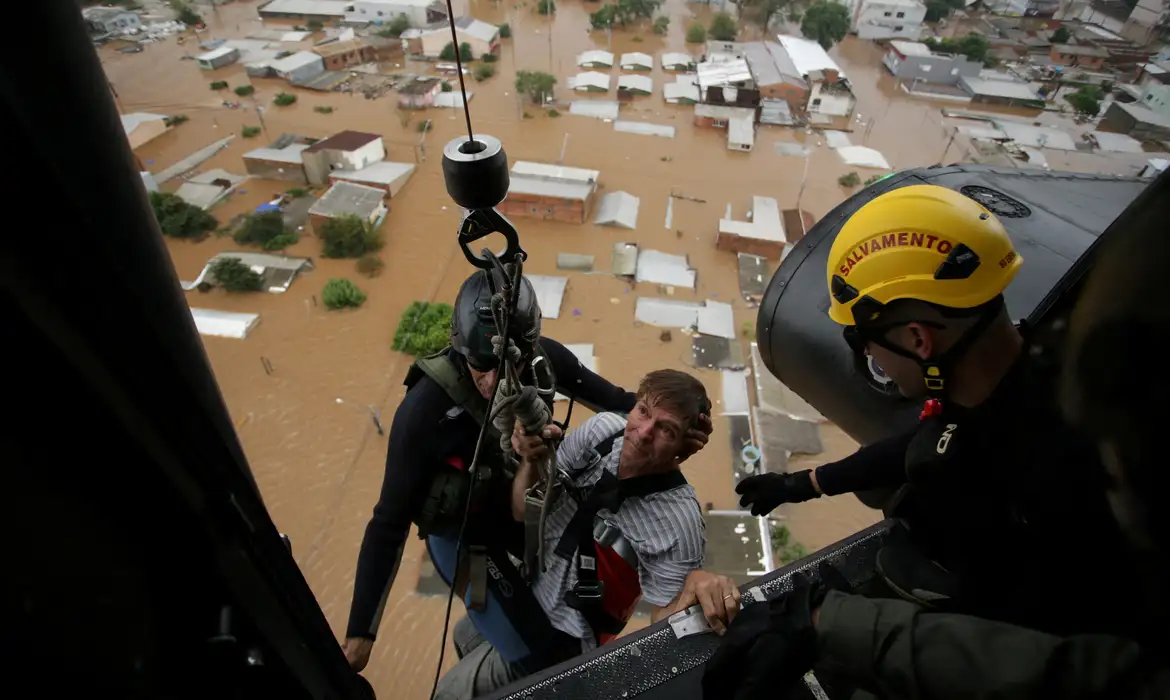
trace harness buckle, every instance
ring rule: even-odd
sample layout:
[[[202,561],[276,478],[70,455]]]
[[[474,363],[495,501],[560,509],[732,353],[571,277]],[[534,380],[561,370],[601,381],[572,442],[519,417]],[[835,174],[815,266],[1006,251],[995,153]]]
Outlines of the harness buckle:
[[[592,582],[586,582],[578,581],[572,591],[575,597],[579,602],[587,604],[598,603],[602,600],[604,593],[604,583],[600,581]]]

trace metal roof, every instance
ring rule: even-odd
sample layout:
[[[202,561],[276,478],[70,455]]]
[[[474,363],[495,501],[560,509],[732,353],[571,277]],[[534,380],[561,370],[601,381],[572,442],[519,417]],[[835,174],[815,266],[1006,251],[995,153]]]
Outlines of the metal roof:
[[[614,122],[614,130],[621,132],[664,137],[669,138],[674,138],[676,131],[674,126],[649,123],[638,121],[618,120]]]
[[[689,66],[689,64],[695,63],[694,57],[687,53],[675,52],[667,52],[661,55],[661,65],[665,68],[676,66]]]
[[[710,86],[732,86],[736,83],[752,81],[753,76],[746,60],[741,58],[730,61],[717,63],[703,62],[697,65],[698,82],[701,88],[705,89]]]
[[[310,147],[306,144],[292,144],[280,149],[272,148],[259,148],[244,154],[242,158],[249,159],[254,159],[294,164],[300,165],[303,161],[300,153]]]
[[[932,55],[931,49],[923,43],[895,40],[889,42],[889,46],[904,56],[927,56]]]
[[[1053,44],[1052,47],[1057,53],[1065,55],[1076,55],[1098,57],[1106,57],[1109,55],[1108,51],[1102,48],[1094,46],[1067,44]]]
[[[306,152],[311,153],[324,150],[354,151],[380,138],[380,135],[349,130],[345,130],[315,143],[307,148]]]
[[[616,191],[605,194],[600,200],[594,222],[598,225],[607,225],[629,229],[636,229],[638,211],[640,202],[638,197],[623,191]]]
[[[375,183],[388,186],[392,195],[396,195],[398,190],[405,184],[416,169],[415,164],[385,161],[380,161],[359,170],[337,170],[330,173],[330,177],[338,179],[355,181],[361,183]]]
[[[196,57],[196,61],[210,61],[235,52],[238,54],[238,49],[232,46],[224,45],[200,55]]]
[[[527,194],[576,200],[585,200],[594,192],[600,171],[520,161],[514,164],[511,173],[510,193]]]
[[[610,76],[596,71],[588,71],[569,78],[568,82],[570,89],[576,90],[581,89],[594,89],[602,91],[608,91],[610,87]]]
[[[577,66],[584,66],[590,64],[599,64],[607,66],[612,66],[614,61],[614,55],[610,52],[602,50],[589,50],[583,52],[577,56]]]
[[[652,93],[653,87],[653,82],[650,77],[643,75],[620,75],[618,79],[618,89],[621,90],[640,92],[647,94]]]
[[[1032,100],[1038,101],[1043,99],[1027,84],[1022,82],[1005,80],[969,77],[960,77],[961,82],[975,95],[984,95],[1000,97],[1011,99]]]
[[[559,317],[567,284],[569,278],[563,276],[525,275],[532,285],[536,294],[542,317],[549,319],[555,319]]]
[[[383,200],[386,193],[381,189],[344,181],[335,183],[310,209],[308,213],[331,217],[342,216],[350,214],[356,215],[363,219],[368,218],[383,205]]]
[[[1125,111],[1139,122],[1159,126],[1165,128],[1170,128],[1170,117],[1165,116],[1147,107],[1136,103],[1130,104],[1114,102],[1113,105]]]
[[[647,54],[639,52],[628,52],[621,55],[620,63],[622,68],[639,67],[653,68],[653,58]]]
[[[635,277],[638,282],[649,282],[693,289],[696,282],[696,271],[690,267],[687,257],[683,255],[674,255],[654,250],[641,250],[638,256]]]
[[[845,78],[845,74],[822,47],[815,41],[787,35],[778,35],[778,40],[801,76],[805,76],[815,71],[834,70],[841,78]]]
[[[698,102],[700,98],[700,94],[695,75],[682,75],[674,82],[664,84],[664,98],[669,102],[676,102],[682,100],[690,100],[694,102]]]
[[[754,145],[754,139],[755,133],[753,117],[742,117],[729,120],[728,125],[728,144],[741,144]]]
[[[490,43],[495,40],[500,30],[496,26],[469,16],[456,18],[455,25],[457,30],[463,32],[483,41]]]
[[[257,9],[259,13],[290,14],[313,16],[327,16],[344,17],[346,9],[351,3],[343,0],[274,0]]]
[[[720,219],[719,224],[719,232],[737,235],[742,237],[786,243],[782,221],[778,203],[774,198],[758,196],[753,196],[752,201],[751,221],[742,221],[731,219]]]
[[[201,335],[241,339],[246,338],[249,333],[259,321],[259,315],[252,313],[237,313],[214,310],[202,309],[192,307],[190,311],[195,322],[196,328]]]
[[[321,63],[323,66],[323,60],[321,56],[310,51],[299,51],[290,55],[278,60],[270,62],[269,66],[279,73],[286,73],[314,63]]]
[[[806,83],[792,61],[788,54],[781,45],[774,42],[748,42],[738,46],[747,61],[757,84],[762,85],[769,85],[781,83],[787,83],[803,87],[807,87]]]
[[[148,121],[165,120],[167,117],[163,115],[148,113],[130,113],[121,115],[121,121],[125,132],[128,136],[141,124]]]

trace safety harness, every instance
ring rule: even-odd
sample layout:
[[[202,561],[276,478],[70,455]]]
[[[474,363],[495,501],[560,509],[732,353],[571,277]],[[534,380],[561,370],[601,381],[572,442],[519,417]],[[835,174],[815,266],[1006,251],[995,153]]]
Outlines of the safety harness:
[[[449,459],[445,468],[436,471],[426,498],[415,520],[421,539],[433,533],[457,529],[471,488],[471,512],[481,512],[487,483],[495,471],[483,466],[483,478],[472,483],[462,463]],[[453,419],[465,411],[480,425],[488,418],[488,403],[465,374],[455,364],[449,355],[450,347],[415,361],[403,383],[410,388],[424,375],[436,382],[455,404],[444,420]],[[486,604],[487,574],[487,539],[490,534],[482,527],[474,527],[467,530],[459,568],[455,573],[453,586],[460,596],[466,597],[470,609],[482,610]],[[551,365],[538,347],[533,363],[533,379],[542,385],[539,395],[551,393],[556,381]],[[489,425],[488,430],[501,441],[512,434],[501,435],[494,425]]]
[[[589,488],[572,487],[563,471],[561,475],[566,481],[565,489],[579,504],[576,512],[558,541],[554,554],[572,563],[576,559],[577,582],[565,596],[565,604],[581,613],[601,644],[608,637],[620,633],[628,620],[629,611],[620,603],[616,606],[606,606],[605,583],[598,574],[598,560],[605,555],[603,543],[599,543],[595,536],[595,523],[599,511],[606,510],[616,514],[627,498],[640,498],[686,485],[687,481],[681,471],[676,470],[664,473],[621,479],[608,470],[603,470],[599,479]],[[596,467],[612,452],[615,442],[623,434],[624,429],[607,437],[588,453],[583,464],[575,470],[579,472]]]

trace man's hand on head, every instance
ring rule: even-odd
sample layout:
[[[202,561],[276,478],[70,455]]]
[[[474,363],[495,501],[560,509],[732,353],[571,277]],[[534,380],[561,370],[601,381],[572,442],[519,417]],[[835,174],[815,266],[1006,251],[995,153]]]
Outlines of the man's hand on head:
[[[513,450],[519,457],[531,461],[537,461],[547,456],[549,448],[546,440],[560,439],[563,435],[559,427],[551,424],[545,427],[539,435],[529,435],[522,425],[517,420],[511,440]]]
[[[684,461],[705,447],[713,430],[713,424],[709,415],[701,414],[698,418],[697,427],[689,429],[684,437],[684,448],[678,459],[680,463]]]
[[[704,615],[713,631],[721,636],[739,611],[741,595],[734,581],[729,577],[712,573],[701,569],[696,569],[687,576],[684,586],[671,613],[682,611],[696,604],[701,605]]]

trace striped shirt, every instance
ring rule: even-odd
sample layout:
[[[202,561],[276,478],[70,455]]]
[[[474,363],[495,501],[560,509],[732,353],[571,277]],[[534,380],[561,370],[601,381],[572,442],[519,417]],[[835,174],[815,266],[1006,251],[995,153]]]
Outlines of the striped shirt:
[[[679,594],[689,573],[702,566],[705,542],[705,525],[694,489],[688,484],[665,491],[625,499],[617,514],[603,508],[597,515],[619,528],[636,553],[643,599],[652,605],[665,606]],[[548,567],[533,583],[533,592],[554,627],[581,640],[586,651],[596,645],[593,633],[583,616],[564,602],[564,596],[577,582],[576,563],[552,553],[578,508],[577,500],[563,491],[548,516],[544,543]],[[557,467],[571,474],[573,484],[579,487],[591,486],[600,478],[603,469],[616,475],[624,437],[618,437],[611,452],[590,469],[587,465],[587,456],[601,441],[625,428],[626,418],[615,413],[601,413],[591,418],[566,437],[557,451]]]

